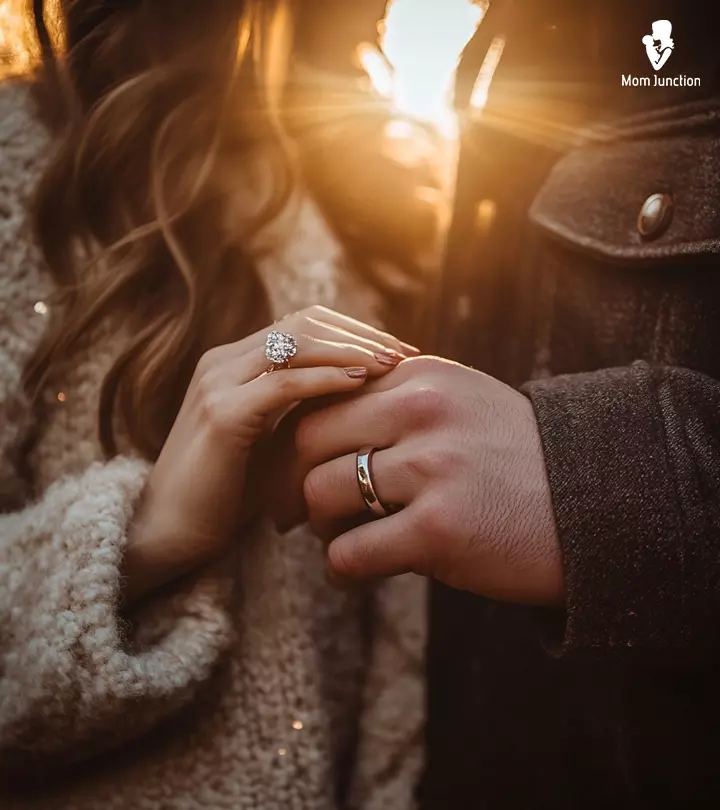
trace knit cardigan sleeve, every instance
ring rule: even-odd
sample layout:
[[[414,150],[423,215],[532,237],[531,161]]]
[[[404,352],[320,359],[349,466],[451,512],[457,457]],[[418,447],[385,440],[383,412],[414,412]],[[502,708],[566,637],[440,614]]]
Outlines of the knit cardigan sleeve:
[[[107,464],[94,464],[83,473],[58,481],[36,502],[20,510],[0,516],[0,764],[21,762],[25,754],[55,755],[71,760],[143,733],[190,701],[200,684],[206,681],[230,637],[230,624],[216,580],[200,581],[191,589],[168,596],[144,608],[131,623],[120,619],[122,557],[134,506],[148,471],[144,462],[119,457]]]
[[[30,762],[55,762],[81,758],[145,732],[189,702],[211,673],[231,639],[231,625],[221,578],[208,577],[154,599],[134,615],[121,619],[121,563],[135,507],[151,468],[147,462],[127,456],[84,465],[35,492],[18,452],[30,428],[30,409],[21,389],[21,373],[43,330],[43,317],[33,312],[33,302],[42,291],[37,252],[26,232],[26,199],[37,180],[36,162],[44,138],[20,105],[25,89],[0,87],[0,772]]]

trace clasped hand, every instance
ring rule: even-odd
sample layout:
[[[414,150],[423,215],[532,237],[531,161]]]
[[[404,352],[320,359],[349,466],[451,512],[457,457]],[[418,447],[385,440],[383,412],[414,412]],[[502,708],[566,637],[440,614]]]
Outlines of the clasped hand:
[[[540,436],[531,403],[523,395],[480,372],[437,358],[413,358],[352,394],[295,415],[281,429],[276,439],[272,502],[277,523],[286,529],[307,518],[316,534],[328,543],[327,560],[329,578],[339,584],[412,572],[436,578],[449,585],[501,600],[550,605],[563,603],[562,566]],[[401,511],[377,520],[366,509],[357,480],[356,452],[365,446],[378,448],[372,459],[372,478],[381,502],[401,505]]]
[[[479,372],[436,358],[409,357],[417,351],[372,327],[316,306],[285,319],[278,327],[297,342],[291,367],[267,375],[266,330],[208,352],[198,365],[170,434],[151,472],[128,534],[124,564],[125,598],[131,602],[217,557],[241,538],[262,506],[287,528],[306,519],[327,544],[328,575],[340,584],[413,571],[492,598],[552,605],[562,600],[562,570],[540,438],[531,403],[518,392]],[[366,447],[378,448],[372,459],[371,475],[380,501],[401,507],[394,514],[372,521],[357,479],[357,452]],[[272,492],[258,498],[266,481],[272,483]],[[273,430],[280,414],[291,413]]]

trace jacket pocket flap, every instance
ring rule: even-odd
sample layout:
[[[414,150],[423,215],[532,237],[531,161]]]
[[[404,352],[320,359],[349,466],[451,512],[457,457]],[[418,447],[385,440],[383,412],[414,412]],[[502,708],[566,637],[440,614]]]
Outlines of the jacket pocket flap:
[[[708,255],[720,252],[720,137],[706,131],[642,140],[625,140],[586,146],[566,155],[556,166],[535,200],[530,213],[531,220],[546,233],[570,246],[614,262],[651,263],[656,260]],[[646,201],[655,194],[668,195],[672,204],[668,227],[645,236],[640,233],[637,220]]]

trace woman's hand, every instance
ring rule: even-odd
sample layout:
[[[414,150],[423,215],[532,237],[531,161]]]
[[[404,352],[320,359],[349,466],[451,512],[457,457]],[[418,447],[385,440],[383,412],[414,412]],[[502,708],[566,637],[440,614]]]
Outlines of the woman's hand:
[[[373,328],[322,307],[310,307],[273,327],[296,337],[299,346],[289,368],[269,374],[264,345],[269,328],[240,341],[211,350],[200,360],[177,418],[148,482],[130,539],[126,557],[127,600],[134,599],[205,562],[220,552],[241,524],[248,455],[255,442],[266,432],[274,416],[300,401],[324,395],[351,392],[361,387],[368,377],[380,377],[416,350]]]

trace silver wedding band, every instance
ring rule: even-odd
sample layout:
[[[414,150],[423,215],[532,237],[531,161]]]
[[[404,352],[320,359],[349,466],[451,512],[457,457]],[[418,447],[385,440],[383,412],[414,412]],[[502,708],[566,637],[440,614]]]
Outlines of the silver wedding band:
[[[376,517],[381,518],[386,517],[393,513],[391,509],[386,507],[380,500],[377,495],[372,479],[371,464],[371,460],[377,448],[363,448],[357,454],[357,479],[360,491],[364,502],[367,507]]]

